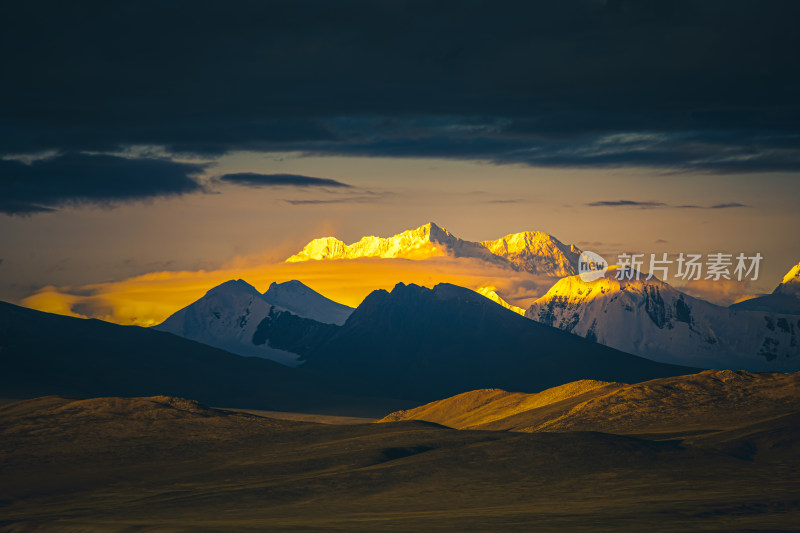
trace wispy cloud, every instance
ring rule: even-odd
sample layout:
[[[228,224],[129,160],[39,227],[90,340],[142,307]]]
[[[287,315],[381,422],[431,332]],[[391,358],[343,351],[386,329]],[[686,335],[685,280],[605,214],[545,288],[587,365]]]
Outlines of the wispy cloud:
[[[285,186],[306,188],[313,187],[322,187],[351,188],[352,186],[334,179],[314,177],[294,174],[271,174],[249,173],[234,173],[223,175],[217,179],[221,182],[251,187],[268,187]]]
[[[495,204],[513,204],[520,203],[524,200],[518,199],[498,199],[494,200],[489,200],[484,203]]]
[[[346,197],[323,199],[293,199],[285,200],[285,202],[291,205],[317,205],[334,204],[357,203],[362,203],[375,202],[377,197],[371,196],[350,196]]]
[[[655,208],[697,209],[718,209],[737,208],[750,207],[749,205],[737,202],[722,203],[705,206],[690,204],[686,204],[674,205],[661,202],[651,201],[615,200],[597,201],[584,204],[590,207],[636,207],[644,209]]]
[[[611,201],[598,201],[585,204],[591,207],[618,207],[616,206],[633,207],[649,208],[658,207],[665,207],[668,205],[662,202],[646,201],[618,200]]]
[[[738,208],[741,207],[750,207],[749,205],[736,202],[731,202],[733,203],[726,203],[716,204],[709,207],[709,208],[714,209]]]

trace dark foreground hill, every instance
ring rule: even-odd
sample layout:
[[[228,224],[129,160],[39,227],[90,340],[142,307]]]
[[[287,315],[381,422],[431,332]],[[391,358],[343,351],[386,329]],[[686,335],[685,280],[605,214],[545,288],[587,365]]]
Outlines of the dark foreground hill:
[[[0,407],[0,531],[15,531],[396,531],[793,531],[800,522],[800,494],[797,415],[717,434],[713,442],[656,441],[595,432],[529,433],[454,430],[421,421],[337,426],[276,420],[206,408],[192,401],[166,397],[122,399],[106,398],[78,401],[50,396]]]
[[[86,320],[44,313],[0,302],[0,397],[19,398],[56,394],[85,397],[110,396],[172,395],[194,398],[211,405],[276,410],[300,410],[381,417],[392,405],[405,406],[405,402],[368,398],[344,390],[337,383],[264,359],[243,357],[167,333],[131,326],[121,326],[97,320]]]
[[[380,289],[370,294],[341,327],[308,320],[286,313],[272,313],[260,323],[253,340],[299,354],[305,359],[304,369],[344,380],[355,380],[371,386],[371,392],[413,399],[432,400],[473,389],[494,388],[531,392],[581,379],[634,382],[695,372],[699,369],[658,363],[622,352],[525,318],[468,289],[442,283],[431,289],[400,283],[389,293]]]

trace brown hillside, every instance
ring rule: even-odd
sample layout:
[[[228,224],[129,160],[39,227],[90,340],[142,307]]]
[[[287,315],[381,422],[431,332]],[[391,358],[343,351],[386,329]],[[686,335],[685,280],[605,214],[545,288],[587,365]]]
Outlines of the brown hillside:
[[[580,381],[534,394],[508,393],[504,391],[474,391],[412,409],[391,414],[382,420],[426,420],[457,428],[523,431],[527,432],[587,430],[626,434],[658,434],[665,436],[718,431],[752,423],[764,419],[800,411],[800,373],[791,374],[709,370],[697,374],[659,379],[631,385],[624,384]]]

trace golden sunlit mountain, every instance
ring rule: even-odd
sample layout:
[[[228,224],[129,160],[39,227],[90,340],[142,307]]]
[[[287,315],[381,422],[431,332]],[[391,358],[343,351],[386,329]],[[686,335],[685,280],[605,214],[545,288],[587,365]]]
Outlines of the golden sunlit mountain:
[[[369,236],[349,245],[333,237],[320,238],[312,241],[298,253],[288,258],[286,262],[296,262],[329,259],[384,258],[402,258],[419,260],[442,256],[476,258],[492,263],[531,273],[559,277],[575,274],[580,250],[573,245],[565,245],[554,237],[543,232],[533,231],[511,234],[493,241],[473,242],[463,240],[431,222],[415,229],[406,231],[388,238]]]

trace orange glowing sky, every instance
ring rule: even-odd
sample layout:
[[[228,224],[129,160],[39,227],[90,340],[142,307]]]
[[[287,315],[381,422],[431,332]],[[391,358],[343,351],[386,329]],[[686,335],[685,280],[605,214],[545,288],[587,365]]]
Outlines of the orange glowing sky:
[[[365,235],[389,236],[434,220],[457,236],[472,241],[494,239],[515,231],[542,230],[567,243],[612,256],[621,252],[759,252],[765,257],[760,280],[748,287],[698,286],[695,294],[727,304],[746,294],[771,291],[786,271],[800,259],[799,233],[782,229],[797,227],[796,197],[800,197],[800,181],[777,173],[761,183],[749,176],[681,175],[664,178],[650,169],[584,170],[548,169],[447,160],[326,157],[241,153],[214,160],[207,177],[207,192],[105,207],[77,206],[28,217],[1,216],[0,298],[47,311],[101,318],[124,324],[153,325],[227,279],[243,278],[264,292],[270,282],[297,279],[335,300],[355,307],[372,289],[389,288],[402,281],[430,286],[445,281],[476,289],[489,284],[511,303],[524,306],[549,288],[550,281],[462,261],[404,260],[342,261],[288,264],[282,262],[314,238],[333,235],[350,244]],[[239,171],[282,172],[324,176],[353,185],[344,191],[276,187],[251,189],[213,183],[214,174]],[[667,205],[659,208],[587,206],[594,201],[615,198],[655,199]],[[747,207],[732,209],[682,209],[673,206],[747,201]],[[792,194],[775,195],[778,186]]]
[[[442,282],[452,283],[476,289],[486,286],[496,287],[500,293],[517,302],[528,302],[548,288],[551,282],[546,278],[487,265],[479,260],[441,257],[421,261],[402,259],[365,259],[233,266],[211,271],[167,271],[148,274],[114,282],[87,285],[78,288],[49,286],[24,300],[23,305],[44,311],[86,317],[93,317],[118,323],[150,326],[160,323],[176,310],[203,296],[208,289],[230,279],[243,279],[256,287],[261,292],[265,292],[270,283],[298,279],[315,290],[338,302],[355,307],[374,289],[391,289],[397,282],[414,283],[430,287]]]

